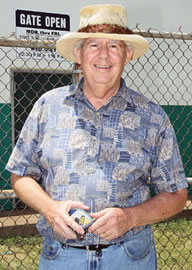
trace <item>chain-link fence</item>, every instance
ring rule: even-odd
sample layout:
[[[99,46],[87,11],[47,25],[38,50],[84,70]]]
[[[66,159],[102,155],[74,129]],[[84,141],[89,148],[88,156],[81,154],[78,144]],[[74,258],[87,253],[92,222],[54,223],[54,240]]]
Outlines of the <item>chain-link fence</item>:
[[[14,35],[8,38],[0,38],[0,169],[1,173],[0,186],[0,269],[38,269],[38,262],[41,240],[35,227],[38,216],[34,211],[28,208],[14,196],[10,183],[10,174],[4,169],[24,122],[34,103],[43,93],[58,86],[70,84],[78,80],[79,72],[73,64],[60,57],[55,50],[55,43],[51,41],[32,40],[18,40]],[[136,28],[134,32],[145,36],[150,44],[150,49],[145,56],[130,63],[126,68],[123,74],[128,86],[142,93],[162,106],[169,116],[175,129],[188,181],[192,183],[192,81],[192,35],[180,33],[162,33],[152,30],[145,32]],[[191,211],[192,207],[191,200],[192,191],[189,183],[188,194],[188,201],[184,211],[171,220],[154,225],[153,228],[157,247],[158,261],[158,269],[187,269],[192,270],[192,228]]]

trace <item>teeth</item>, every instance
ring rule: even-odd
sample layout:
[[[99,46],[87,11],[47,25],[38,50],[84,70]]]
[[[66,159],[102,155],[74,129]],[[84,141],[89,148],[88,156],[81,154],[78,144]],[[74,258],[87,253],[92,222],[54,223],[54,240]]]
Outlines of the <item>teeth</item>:
[[[96,65],[96,67],[101,68],[110,68],[112,66],[107,65],[103,66],[105,65]]]

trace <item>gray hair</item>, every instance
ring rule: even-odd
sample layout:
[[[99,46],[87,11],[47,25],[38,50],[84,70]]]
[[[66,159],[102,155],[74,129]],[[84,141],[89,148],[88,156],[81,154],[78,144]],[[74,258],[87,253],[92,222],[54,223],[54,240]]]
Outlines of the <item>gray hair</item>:
[[[82,40],[78,40],[74,45],[74,49],[76,48],[79,49],[77,48],[82,48],[84,39],[80,39]]]

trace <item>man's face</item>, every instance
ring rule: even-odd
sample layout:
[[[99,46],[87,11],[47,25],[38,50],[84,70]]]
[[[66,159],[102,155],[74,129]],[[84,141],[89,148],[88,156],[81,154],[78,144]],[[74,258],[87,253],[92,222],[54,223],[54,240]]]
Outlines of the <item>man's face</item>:
[[[119,85],[121,75],[123,71],[124,67],[131,59],[132,51],[128,49],[123,41],[112,40],[108,39],[94,39],[90,38],[84,40],[82,48],[75,49],[76,62],[80,64],[83,71],[85,80],[92,84],[104,84],[107,86],[112,87],[118,83]]]

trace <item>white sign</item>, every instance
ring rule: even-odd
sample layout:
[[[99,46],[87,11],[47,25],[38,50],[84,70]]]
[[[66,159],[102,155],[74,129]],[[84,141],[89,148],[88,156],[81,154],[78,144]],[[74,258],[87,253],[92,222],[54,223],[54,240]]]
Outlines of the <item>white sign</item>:
[[[70,31],[70,19],[69,15],[50,13],[32,11],[24,10],[16,10],[16,34],[19,39],[34,40],[57,40],[66,33]],[[44,59],[55,60],[64,59],[56,51],[55,49],[33,48],[18,48],[17,51],[19,57],[23,58]]]

